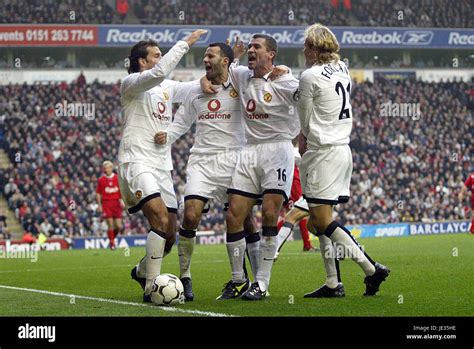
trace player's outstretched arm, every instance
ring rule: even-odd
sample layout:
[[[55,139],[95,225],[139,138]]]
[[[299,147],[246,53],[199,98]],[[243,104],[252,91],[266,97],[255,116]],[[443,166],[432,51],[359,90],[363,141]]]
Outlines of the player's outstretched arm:
[[[199,29],[189,35],[188,37],[181,41],[179,41],[172,47],[168,53],[164,55],[160,62],[150,69],[139,73],[132,73],[122,80],[121,92],[123,96],[132,96],[146,91],[160,84],[171,71],[173,71],[181,59],[189,50],[189,49],[199,38],[208,31]]]

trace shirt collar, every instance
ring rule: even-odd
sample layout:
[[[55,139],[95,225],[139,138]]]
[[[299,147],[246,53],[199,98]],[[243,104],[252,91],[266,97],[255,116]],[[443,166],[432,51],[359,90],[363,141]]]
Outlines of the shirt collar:
[[[222,86],[224,90],[228,88],[232,85],[230,77],[230,73],[228,76],[228,79],[224,82],[218,85],[213,85],[216,86]]]
[[[260,77],[266,81],[270,80],[269,79],[270,74],[272,73],[273,69],[270,71],[262,77]],[[255,78],[253,69],[251,72],[251,74],[250,78]],[[273,67],[274,69],[274,66]]]

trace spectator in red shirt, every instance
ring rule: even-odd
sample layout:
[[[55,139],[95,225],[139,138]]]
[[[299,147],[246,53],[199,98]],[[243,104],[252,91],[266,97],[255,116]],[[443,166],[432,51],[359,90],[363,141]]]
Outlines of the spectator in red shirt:
[[[466,192],[471,191],[471,214],[472,216],[470,231],[471,234],[474,234],[474,214],[472,214],[474,210],[474,173],[472,173],[467,179],[464,184],[459,195],[459,199],[462,204]]]
[[[129,5],[127,0],[117,0],[116,4],[116,8],[119,15],[122,21],[123,23],[127,15],[129,9]]]
[[[123,207],[117,175],[113,171],[113,165],[111,161],[105,161],[103,164],[104,175],[98,179],[98,185],[96,191],[96,199],[99,206],[98,210],[102,213],[102,217],[106,219],[108,229],[107,234],[110,242],[109,245],[112,250],[115,249],[115,239],[121,230],[122,228],[122,213]]]

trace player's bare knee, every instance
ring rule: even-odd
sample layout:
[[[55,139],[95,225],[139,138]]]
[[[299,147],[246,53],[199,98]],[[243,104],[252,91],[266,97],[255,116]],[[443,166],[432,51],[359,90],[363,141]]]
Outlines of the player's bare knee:
[[[168,230],[168,226],[169,222],[168,215],[166,212],[151,212],[153,213],[147,215],[148,220],[152,228],[161,231],[165,232]]]
[[[196,229],[199,224],[200,219],[201,215],[197,213],[195,209],[185,210],[183,225],[186,229]]]
[[[262,207],[262,221],[263,225],[269,226],[273,226],[277,224],[279,216],[279,213],[280,207],[278,206],[273,202],[265,203]]]
[[[236,210],[231,208],[227,211],[226,218],[226,222],[228,229],[234,229],[234,227],[238,226],[243,224],[243,220],[240,214]]]

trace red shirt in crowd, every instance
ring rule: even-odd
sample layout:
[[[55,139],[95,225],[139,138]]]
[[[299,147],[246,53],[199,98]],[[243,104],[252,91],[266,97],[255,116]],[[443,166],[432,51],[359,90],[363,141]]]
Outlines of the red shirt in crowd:
[[[101,195],[102,201],[107,200],[119,200],[121,197],[118,180],[118,176],[114,172],[109,178],[105,175],[101,176],[98,180],[98,185],[96,191],[96,193]]]
[[[471,201],[473,209],[474,209],[474,173],[470,175],[465,182],[466,187],[471,191]]]

